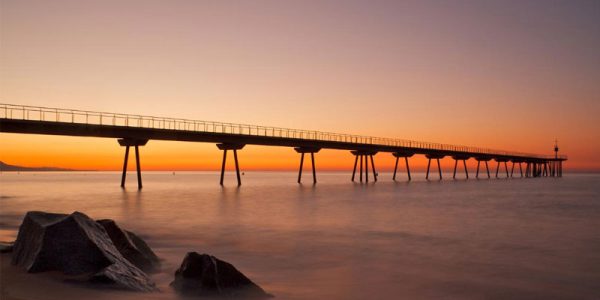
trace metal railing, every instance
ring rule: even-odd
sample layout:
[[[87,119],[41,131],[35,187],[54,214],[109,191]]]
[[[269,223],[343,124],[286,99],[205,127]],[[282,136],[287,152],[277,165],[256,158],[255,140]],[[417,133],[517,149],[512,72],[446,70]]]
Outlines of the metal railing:
[[[11,119],[18,119],[34,121],[59,122],[86,124],[174,130],[256,136],[335,142],[413,148],[429,150],[438,150],[502,156],[513,156],[534,158],[551,159],[555,156],[489,149],[485,148],[397,139],[316,131],[242,124],[161,117],[101,112],[8,104],[0,104],[0,118]],[[566,159],[566,155],[559,157]]]

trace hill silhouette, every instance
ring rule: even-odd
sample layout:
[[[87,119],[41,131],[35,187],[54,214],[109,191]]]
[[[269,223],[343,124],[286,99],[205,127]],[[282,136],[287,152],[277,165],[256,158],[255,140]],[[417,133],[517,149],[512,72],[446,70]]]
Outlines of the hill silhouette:
[[[61,168],[51,167],[26,167],[14,165],[7,164],[1,161],[0,162],[0,171],[4,172],[5,171],[76,171],[72,169]]]

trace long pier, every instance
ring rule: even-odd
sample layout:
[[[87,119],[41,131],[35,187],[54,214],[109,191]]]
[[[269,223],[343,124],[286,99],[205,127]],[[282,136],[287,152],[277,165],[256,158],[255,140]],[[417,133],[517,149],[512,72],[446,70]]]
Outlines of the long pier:
[[[0,104],[0,132],[9,133],[97,137],[117,139],[120,146],[125,147],[125,156],[122,175],[121,186],[124,188],[130,147],[135,149],[138,189],[142,189],[142,183],[139,147],[146,145],[149,140],[159,140],[214,143],[223,153],[220,182],[222,186],[228,150],[233,152],[238,185],[241,185],[240,171],[237,152],[248,145],[292,147],[300,156],[298,183],[302,181],[302,172],[305,154],[310,154],[312,169],[313,184],[317,182],[315,163],[315,155],[322,149],[349,150],[355,157],[351,180],[356,181],[356,171],[359,170],[359,182],[369,182],[369,172],[374,182],[378,180],[374,157],[379,153],[391,153],[396,159],[393,178],[395,181],[400,159],[404,160],[408,179],[411,180],[409,159],[415,155],[424,155],[428,160],[426,179],[429,180],[432,159],[437,164],[438,176],[442,179],[440,159],[449,156],[455,160],[453,178],[455,178],[459,161],[463,164],[465,175],[469,177],[465,162],[471,158],[477,160],[477,169],[475,177],[479,178],[481,163],[485,166],[487,177],[491,178],[488,162],[492,160],[497,161],[495,177],[499,178],[502,165],[507,178],[512,177],[517,165],[521,177],[562,177],[562,163],[568,159],[565,155],[558,155],[558,145],[554,149],[554,155],[543,155],[490,149],[484,148],[396,139],[252,125],[159,117],[55,108],[5,104]],[[510,173],[507,162],[512,164]]]

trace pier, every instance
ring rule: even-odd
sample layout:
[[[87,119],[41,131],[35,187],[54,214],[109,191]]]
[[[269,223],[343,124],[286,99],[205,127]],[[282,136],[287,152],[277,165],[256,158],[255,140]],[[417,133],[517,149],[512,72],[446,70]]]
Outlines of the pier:
[[[223,153],[220,182],[223,186],[226,161],[228,150],[233,152],[238,185],[242,185],[238,157],[238,153],[247,145],[290,147],[300,154],[298,184],[302,182],[302,173],[305,154],[310,154],[313,184],[317,183],[315,156],[322,149],[330,149],[350,151],[355,157],[351,181],[356,181],[357,166],[359,171],[358,182],[369,182],[369,171],[375,183],[379,178],[375,166],[375,155],[392,154],[396,159],[392,180],[396,180],[399,159],[403,158],[409,182],[411,178],[409,159],[415,155],[424,155],[428,160],[426,179],[430,178],[430,170],[432,159],[437,166],[438,179],[442,181],[443,177],[439,159],[450,157],[455,160],[453,178],[455,178],[459,162],[463,165],[466,178],[469,178],[466,161],[474,158],[477,162],[476,178],[480,178],[480,163],[484,161],[487,177],[491,179],[488,162],[496,161],[495,178],[513,178],[515,166],[519,167],[519,177],[561,177],[563,162],[567,160],[566,156],[558,154],[558,145],[554,149],[554,155],[544,155],[489,149],[485,148],[356,135],[252,125],[171,118],[54,108],[4,104],[0,104],[0,133],[36,134],[110,138],[116,139],[125,150],[121,186],[125,187],[125,181],[130,147],[134,147],[135,152],[138,188],[142,189],[141,161],[139,148],[144,146],[151,140],[214,143]],[[508,163],[511,163],[510,173]]]

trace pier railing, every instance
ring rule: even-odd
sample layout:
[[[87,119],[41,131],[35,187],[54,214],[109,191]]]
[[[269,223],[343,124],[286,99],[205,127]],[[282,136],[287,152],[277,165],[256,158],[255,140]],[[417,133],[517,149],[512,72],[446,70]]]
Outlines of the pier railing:
[[[162,117],[114,113],[32,106],[5,104],[0,104],[0,118],[52,122],[62,122],[82,124],[132,127],[214,133],[282,138],[336,142],[387,146],[449,151],[506,156],[514,156],[547,159],[555,158],[554,156],[499,150],[477,147],[466,146],[398,139],[336,133],[254,125]],[[565,155],[558,157],[567,159]]]

